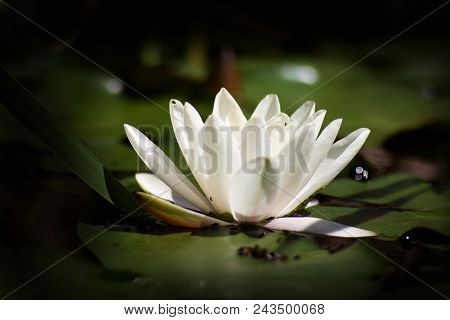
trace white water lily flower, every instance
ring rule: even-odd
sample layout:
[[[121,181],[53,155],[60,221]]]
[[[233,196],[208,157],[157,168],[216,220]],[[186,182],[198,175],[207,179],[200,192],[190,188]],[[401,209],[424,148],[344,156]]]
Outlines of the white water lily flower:
[[[358,129],[339,141],[335,141],[342,119],[334,120],[319,134],[325,115],[325,110],[315,111],[315,103],[308,101],[289,117],[281,111],[277,95],[267,95],[257,106],[251,117],[247,120],[234,98],[223,88],[215,98],[213,112],[204,123],[195,108],[188,103],[183,104],[175,99],[170,101],[171,120],[175,135],[184,157],[201,191],[190,181],[158,147],[136,128],[124,124],[126,133],[133,147],[146,165],[152,170],[153,174],[141,173],[136,174],[136,179],[143,191],[136,194],[144,201],[144,208],[153,215],[171,225],[194,228],[206,227],[216,224],[222,226],[238,223],[255,223],[269,229],[344,237],[358,237],[373,236],[377,233],[358,228],[346,226],[330,221],[312,217],[288,217],[295,209],[306,206],[310,197],[333,180],[345,167],[358,152],[369,135],[370,129]]]

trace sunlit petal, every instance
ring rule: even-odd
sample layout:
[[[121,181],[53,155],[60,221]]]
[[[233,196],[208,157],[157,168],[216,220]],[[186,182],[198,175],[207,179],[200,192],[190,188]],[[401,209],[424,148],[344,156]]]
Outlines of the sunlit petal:
[[[236,125],[241,127],[246,123],[246,119],[241,109],[238,104],[229,92],[223,87],[216,96],[214,101],[213,114],[219,117],[225,124],[231,124],[226,121],[232,121],[231,125]],[[228,117],[229,113],[232,113],[232,116]]]
[[[306,122],[307,120],[311,118],[315,111],[315,102],[311,101],[307,101],[296,110],[291,116],[291,120],[296,121],[297,125],[300,126]]]
[[[324,160],[320,164],[314,174],[305,186],[294,196],[292,201],[280,212],[280,216],[289,213],[318,190],[324,187],[329,183],[341,172],[360,150],[367,138],[370,132],[369,129],[362,128],[353,132],[346,137],[333,144]]]
[[[206,174],[208,175],[208,196],[217,213],[223,213],[230,212],[229,201],[229,192],[231,181],[234,174],[240,167],[241,160],[238,146],[233,142],[232,133],[229,127],[225,126],[219,117],[213,114],[209,116],[205,123],[201,136],[202,140],[201,145],[203,149]]]
[[[313,157],[314,144],[316,143],[316,136],[323,121],[323,112],[313,120],[301,127],[290,141],[277,156],[278,160],[280,177],[278,185],[282,191],[278,196],[276,207],[278,217],[283,210],[292,200],[299,191],[303,188],[315,171],[319,164]]]
[[[257,222],[272,214],[271,210],[276,200],[279,189],[277,185],[277,174],[273,170],[269,158],[257,158],[243,165],[241,169],[233,178],[231,186],[230,203],[232,213],[236,220],[243,222]]]
[[[184,176],[174,164],[156,145],[137,129],[128,125],[124,125],[127,136],[134,149],[142,160],[152,171],[156,175],[176,192],[191,202],[196,206],[204,211],[208,212],[212,209],[206,197],[198,191],[196,187]]]
[[[145,192],[150,193],[161,198],[174,203],[182,207],[196,211],[203,211],[191,203],[175,192],[166,184],[160,179],[156,175],[147,173],[139,173],[134,176],[136,180],[139,185]]]
[[[206,195],[209,194],[207,185],[208,177],[205,173],[205,168],[203,150],[200,145],[200,135],[204,124],[199,114],[195,108],[188,103],[185,103],[183,116],[184,118],[185,128],[187,132],[187,140],[188,152],[184,156],[187,164],[200,187]]]
[[[378,235],[374,232],[358,228],[347,226],[335,222],[312,217],[287,217],[285,218],[278,218],[271,221],[263,226],[269,229],[276,230],[286,231],[329,236],[349,238],[362,237],[370,237]]]
[[[271,119],[280,113],[280,105],[279,100],[277,95],[273,94],[269,94],[262,99],[257,106],[251,117],[252,118],[257,118],[261,119],[265,122]]]

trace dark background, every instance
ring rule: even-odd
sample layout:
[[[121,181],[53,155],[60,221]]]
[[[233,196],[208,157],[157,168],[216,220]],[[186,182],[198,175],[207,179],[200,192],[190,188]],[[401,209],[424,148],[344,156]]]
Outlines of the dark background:
[[[295,87],[273,80],[264,73],[287,61],[312,61],[321,72],[320,85],[375,49],[380,48],[335,82],[336,86],[319,91],[312,97],[321,103],[339,108],[331,109],[332,116],[348,118],[344,133],[366,125],[373,129],[370,139],[354,164],[361,164],[370,171],[370,179],[392,173],[407,173],[431,184],[436,191],[448,195],[449,177],[449,112],[450,108],[449,73],[450,40],[449,33],[450,5],[445,6],[384,47],[385,43],[441,5],[445,1],[270,1],[213,2],[209,1],[9,1],[7,3],[66,43],[57,40],[0,1],[0,64],[28,88],[118,177],[126,181],[136,170],[136,157],[125,138],[121,123],[164,125],[168,123],[167,115],[142,97],[141,93],[165,107],[172,96],[199,103],[200,113],[204,116],[210,111],[213,97],[219,88],[224,86],[246,105],[254,106],[270,86],[279,95],[285,105],[293,103],[316,87]],[[77,226],[79,222],[107,225],[122,214],[91,190],[48,152],[44,145],[2,106],[0,110],[0,251],[3,263],[1,295],[5,294],[81,244]],[[123,298],[137,295],[117,294],[116,282],[138,279],[139,275],[120,270],[105,270],[99,258],[84,248],[67,264],[18,291],[12,298]],[[107,93],[95,80],[113,79],[111,72],[127,83],[119,88],[119,93]],[[389,289],[404,286],[406,281],[395,273]],[[438,276],[448,280],[448,253],[443,267]],[[79,270],[101,273],[101,277],[93,280]],[[414,298],[435,297],[428,292],[414,291]],[[154,139],[161,145],[170,134],[162,133]],[[354,178],[349,168],[340,176]],[[73,290],[61,288],[61,283],[72,286]],[[344,296],[358,299],[358,292]],[[390,298],[389,293],[373,297]]]
[[[310,54],[323,54],[322,48],[332,45],[339,51],[350,46],[354,56],[358,58],[390,39],[444,3],[444,1],[369,1],[362,3],[358,1],[330,2],[307,1],[247,2],[171,1],[86,1],[8,1],[18,10],[95,61],[111,70],[124,73],[138,60],[139,52],[145,42],[154,42],[162,46],[166,62],[181,57],[194,39],[199,38],[208,44],[208,55],[213,57],[225,48],[232,48],[237,55],[244,54],[266,55],[295,53]],[[3,5],[0,8],[1,19],[0,26],[2,41],[1,59],[20,69],[25,64],[53,58],[62,51],[70,50]],[[418,50],[432,43],[447,47],[449,8],[445,6],[395,41],[412,46]]]

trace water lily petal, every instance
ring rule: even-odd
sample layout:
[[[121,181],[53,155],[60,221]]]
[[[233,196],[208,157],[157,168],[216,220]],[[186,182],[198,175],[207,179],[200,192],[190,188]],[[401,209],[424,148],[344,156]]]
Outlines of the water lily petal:
[[[234,174],[240,167],[241,160],[238,145],[232,138],[232,133],[229,127],[224,125],[220,118],[216,115],[212,114],[207,119],[201,134],[202,139],[201,143],[204,153],[205,170],[208,177],[208,196],[217,213],[223,213],[230,212],[229,201],[229,191],[232,178]]]
[[[322,132],[315,142],[314,142],[312,150],[310,152],[310,160],[309,158],[310,167],[316,169],[328,153],[336,138],[342,123],[342,119],[336,119],[329,124]]]
[[[184,112],[185,122],[188,118],[189,119],[191,126],[198,130],[199,130],[203,127],[204,123],[200,115],[194,106],[187,102],[185,102],[184,107]]]
[[[251,117],[244,127],[241,132],[240,147],[242,159],[242,163],[243,163],[253,160],[258,157],[268,157],[270,158],[277,154],[289,141],[289,132],[286,128],[290,121],[289,117],[284,113],[279,113],[267,121],[265,121],[259,117]]]
[[[319,205],[319,200],[317,199],[312,198],[314,199],[309,200],[307,204],[305,205],[305,209]]]
[[[187,127],[191,128],[192,136],[189,138],[191,139],[189,143],[190,148],[189,159],[186,160],[196,180],[202,189],[205,194],[209,194],[208,187],[208,177],[205,172],[204,154],[203,150],[201,146],[200,137],[203,124],[196,123],[195,114],[191,109],[188,104],[186,104],[185,113],[185,122]]]
[[[296,232],[320,235],[349,238],[377,236],[377,233],[359,228],[347,226],[335,222],[312,217],[288,217],[284,218],[277,218],[264,225],[265,228],[276,230]]]
[[[204,124],[198,112],[191,104],[187,103],[183,105],[178,101],[172,98],[170,106],[170,110],[171,120],[175,136],[185,159],[194,177],[205,194],[208,194],[207,187],[207,177],[204,173],[202,151],[199,145],[199,133]]]
[[[202,180],[201,173],[196,166],[198,157],[196,154],[195,145],[193,141],[199,130],[203,124],[198,113],[193,107],[187,113],[186,107],[179,100],[171,99],[169,108],[172,126],[176,139],[184,157],[192,173],[201,186],[200,180]]]
[[[320,164],[307,184],[299,191],[288,205],[280,212],[279,216],[288,214],[309,197],[318,190],[324,187],[329,183],[341,172],[360,150],[367,138],[371,130],[365,128],[361,128],[353,132],[346,137],[333,144],[324,160]]]
[[[193,210],[198,211],[203,211],[191,203],[175,192],[166,184],[160,179],[156,175],[148,173],[135,173],[135,178],[140,187],[146,192],[154,195],[166,200],[174,203],[182,207]]]
[[[234,139],[234,143],[238,143],[240,141],[241,137],[241,133],[242,129],[246,126],[247,121],[245,117],[240,110],[238,110],[234,109],[230,111],[226,117],[225,122],[232,134],[231,133],[231,138]]]
[[[212,210],[210,204],[204,195],[200,193],[194,185],[184,176],[170,159],[149,139],[137,129],[129,125],[125,124],[124,127],[128,138],[133,147],[143,161],[152,171],[156,175],[176,192],[191,202],[199,208],[207,212]]]
[[[328,153],[326,158],[324,159],[315,173],[313,179],[313,183],[319,185],[321,188],[325,186],[341,172],[356,155],[362,147],[371,131],[365,128],[361,128],[351,133],[346,137],[333,144]]]
[[[250,119],[254,118],[258,118],[263,120],[264,122],[269,120],[280,113],[280,105],[279,100],[277,95],[273,94],[268,94],[260,101],[252,115]]]
[[[237,125],[241,127],[247,121],[241,109],[238,104],[229,92],[223,87],[216,96],[214,101],[213,114],[217,116],[225,123],[227,123],[227,117],[229,121],[233,121],[229,125]],[[230,112],[232,113],[232,117],[228,117]]]
[[[323,123],[324,119],[326,115],[326,110],[320,110],[316,112],[315,112],[310,121],[307,121],[307,123],[312,122],[314,123],[314,133],[316,140],[318,136]]]
[[[172,127],[178,143],[187,161],[189,157],[187,156],[192,149],[192,137],[194,133],[199,131],[203,125],[203,121],[197,111],[193,106],[188,103],[182,104],[179,100],[172,99],[170,105],[170,112]]]
[[[184,106],[183,105],[180,101],[175,99],[171,99],[169,105],[170,114],[172,123],[173,124],[178,122],[174,121],[176,118],[180,124],[184,124],[183,117]]]
[[[270,119],[263,125],[265,141],[267,140],[269,153],[266,156],[273,157],[279,153],[289,142],[291,138],[291,135],[289,127],[290,122],[290,118],[287,114],[283,113],[278,113],[277,115]]]
[[[270,210],[277,198],[279,191],[277,184],[277,174],[273,170],[270,159],[266,158],[258,158],[243,165],[240,171],[236,173],[232,180],[230,191],[230,202],[231,212],[236,220],[240,222],[257,222],[262,220],[271,214]]]
[[[310,157],[311,157],[315,142],[318,136],[326,114],[326,110],[319,110],[312,115],[311,119],[310,119],[296,131],[300,131],[309,126],[309,134],[304,137],[305,141],[302,144],[302,151],[304,155],[308,158],[308,163]],[[309,163],[310,169],[312,164]]]
[[[291,120],[295,121],[296,122],[298,126],[300,126],[306,122],[307,120],[311,118],[315,111],[315,102],[311,101],[307,101],[296,110],[291,116]]]
[[[316,136],[323,121],[324,113],[320,113],[317,117],[303,126],[298,130],[290,141],[280,152],[277,156],[279,166],[279,172],[280,176],[278,185],[281,191],[278,195],[275,211],[279,215],[282,210],[291,202],[293,198],[303,187],[314,173],[319,164],[315,160],[312,154],[316,140]]]
[[[143,209],[157,218],[171,225],[189,228],[199,228],[208,227],[214,225],[225,226],[230,225],[230,223],[187,209],[148,193],[138,192],[137,195],[140,200]]]
[[[256,117],[254,118],[250,118],[242,130],[241,134],[240,145],[241,160],[243,164],[258,157],[262,157],[268,154],[268,150],[264,149],[266,146],[262,141],[264,134],[262,133],[264,122],[261,118]]]

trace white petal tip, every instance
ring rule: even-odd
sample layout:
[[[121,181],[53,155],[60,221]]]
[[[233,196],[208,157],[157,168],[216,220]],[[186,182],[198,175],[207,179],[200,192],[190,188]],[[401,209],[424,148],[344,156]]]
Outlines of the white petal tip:
[[[324,115],[328,112],[326,111],[328,110],[322,109],[320,111],[319,109],[316,113],[315,111],[315,116],[316,118],[320,116]]]
[[[365,142],[369,135],[371,131],[370,129],[366,128],[361,128],[360,131],[359,138],[363,140],[364,141],[363,143]]]
[[[231,95],[228,90],[224,87],[222,87],[219,91],[217,95],[219,96],[222,95]]]
[[[308,208],[313,207],[319,205],[319,200],[317,199],[312,199],[309,201],[308,202],[305,207],[305,209]]]
[[[148,140],[148,138],[136,128],[130,125],[126,124],[124,124],[124,126],[125,132],[131,144],[135,150],[140,156],[144,156],[143,151],[140,146],[143,142],[142,139]]]
[[[374,232],[354,227],[346,226],[332,221],[311,217],[288,217],[286,218],[278,218],[271,221],[265,225],[266,228],[275,230],[295,232],[318,235],[324,235],[336,237],[350,238],[371,237],[377,236],[378,234]]]
[[[124,124],[125,131],[126,130],[138,130],[136,128],[131,125],[127,124]]]
[[[124,124],[124,129],[126,134],[129,139],[132,138],[130,137],[136,134],[138,130],[134,127],[130,125],[126,124]]]
[[[181,103],[182,102],[176,99],[170,99],[169,104],[170,106],[174,106],[179,105],[183,106],[183,104]]]

